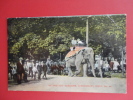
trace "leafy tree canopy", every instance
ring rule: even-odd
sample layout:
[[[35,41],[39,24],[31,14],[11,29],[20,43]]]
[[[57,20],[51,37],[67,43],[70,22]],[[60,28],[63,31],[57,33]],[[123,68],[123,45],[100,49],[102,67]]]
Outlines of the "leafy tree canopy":
[[[88,17],[89,29],[89,46],[93,48],[96,55],[97,54],[101,53],[104,49],[105,53],[106,51],[110,51],[110,53],[113,49],[117,50],[114,52],[118,53],[118,50],[119,46],[125,46],[126,42],[126,16],[124,15],[107,15],[101,16],[103,15],[99,16],[91,16],[71,17],[59,17],[39,18],[9,18],[8,21],[8,37],[9,51],[9,55],[12,55],[16,57],[21,56],[27,58],[29,54],[30,56],[34,57],[34,55],[38,55],[42,57],[50,55],[54,55],[56,54],[63,53],[65,54],[69,49],[71,45],[71,41],[72,37],[75,37],[76,39],[80,38],[81,40],[85,40],[86,34],[86,20]]]

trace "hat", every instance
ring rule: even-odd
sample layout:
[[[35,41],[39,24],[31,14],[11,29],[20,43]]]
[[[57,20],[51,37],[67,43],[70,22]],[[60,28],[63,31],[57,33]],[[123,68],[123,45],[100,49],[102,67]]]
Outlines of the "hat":
[[[39,61],[36,61],[37,64]]]
[[[33,61],[34,61],[34,59],[30,60]]]
[[[114,60],[117,61],[117,59]]]
[[[26,59],[26,61],[29,61],[29,59]]]
[[[20,56],[19,60],[23,60],[22,56],[21,58]]]

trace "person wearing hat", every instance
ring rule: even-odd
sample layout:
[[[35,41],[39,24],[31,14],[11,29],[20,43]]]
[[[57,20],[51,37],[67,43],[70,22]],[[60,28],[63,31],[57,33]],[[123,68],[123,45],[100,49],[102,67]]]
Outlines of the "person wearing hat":
[[[71,41],[72,47],[73,48],[69,48],[72,50],[70,51],[75,50],[75,45],[76,47],[77,42],[74,37],[73,37]]]
[[[113,69],[114,71],[118,71],[118,66],[120,66],[116,58],[114,62]]]
[[[34,66],[34,60],[31,60],[29,66],[29,77],[30,75],[33,79],[33,70],[32,70]]]
[[[38,71],[36,67],[36,64],[34,64],[32,70],[34,80],[36,80],[36,75]]]
[[[41,80],[42,68],[43,67],[41,62],[39,62],[37,66],[38,74],[38,80]]]
[[[51,60],[49,55],[46,62],[47,69],[48,69],[47,73],[49,74],[51,71]]]
[[[85,44],[79,39],[77,39],[77,45],[79,46],[83,46]]]
[[[23,81],[25,71],[24,70],[23,63],[22,62],[23,58],[21,57],[20,57],[18,62],[17,63],[17,75],[18,79],[17,77],[17,83],[20,84],[21,84],[22,79]]]

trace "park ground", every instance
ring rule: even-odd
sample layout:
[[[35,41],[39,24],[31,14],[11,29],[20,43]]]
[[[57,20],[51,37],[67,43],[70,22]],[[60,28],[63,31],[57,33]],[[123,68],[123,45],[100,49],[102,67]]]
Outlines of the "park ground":
[[[72,77],[57,75],[47,75],[47,79],[43,79],[39,80],[37,79],[35,80],[30,77],[28,77],[29,82],[22,82],[24,83],[17,85],[19,84],[15,83],[11,80],[8,81],[8,90],[11,91],[36,91],[59,92],[81,92],[98,93],[126,93],[127,89],[126,82],[126,78],[115,77],[119,75],[117,74],[114,73],[111,78],[103,78],[95,77],[97,78],[91,77]],[[122,74],[118,74],[120,75]]]

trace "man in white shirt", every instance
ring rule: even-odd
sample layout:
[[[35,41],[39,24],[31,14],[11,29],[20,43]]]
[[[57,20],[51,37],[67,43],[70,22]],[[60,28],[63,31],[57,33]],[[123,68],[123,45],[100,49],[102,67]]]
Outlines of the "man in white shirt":
[[[78,43],[77,42],[74,37],[73,37],[71,41],[72,46],[74,46]]]
[[[118,70],[119,63],[118,63],[117,59],[115,59],[113,67],[113,70],[116,71]]]
[[[29,76],[30,74],[32,78],[33,76],[33,71],[32,70],[34,65],[33,60],[31,60],[28,65],[29,67]]]
[[[85,44],[79,39],[77,39],[77,42],[78,46],[83,46]]]
[[[72,38],[71,43],[73,47],[72,46],[71,51],[74,50],[77,43],[77,42],[73,36],[73,40]]]

